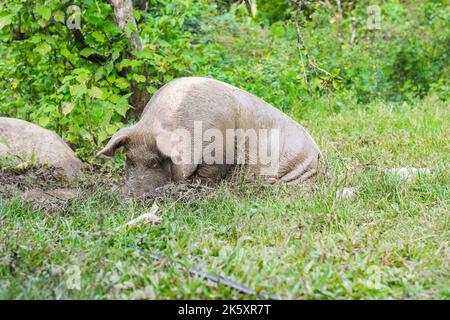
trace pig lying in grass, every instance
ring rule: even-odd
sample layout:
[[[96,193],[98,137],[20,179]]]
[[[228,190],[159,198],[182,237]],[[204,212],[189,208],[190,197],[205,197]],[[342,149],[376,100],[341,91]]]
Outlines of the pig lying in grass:
[[[63,177],[72,180],[80,176],[82,166],[82,162],[78,159],[70,148],[57,134],[53,132],[23,120],[0,117],[0,157],[13,158],[17,160],[26,161],[34,158],[37,163],[43,165],[47,165],[58,170]]]
[[[234,168],[239,165],[249,177],[260,177],[268,183],[283,182],[290,184],[300,183],[315,175],[318,171],[320,151],[313,139],[304,128],[286,115],[254,95],[222,82],[207,78],[191,77],[173,80],[157,91],[146,107],[139,121],[133,126],[119,130],[98,155],[113,157],[118,148],[125,147],[127,170],[127,185],[133,194],[139,195],[149,193],[171,181],[177,182],[197,180],[204,182],[223,179]]]

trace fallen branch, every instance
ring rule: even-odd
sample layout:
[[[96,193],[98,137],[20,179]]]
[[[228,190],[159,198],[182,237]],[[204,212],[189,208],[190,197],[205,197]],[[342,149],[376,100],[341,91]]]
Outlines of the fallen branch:
[[[162,257],[159,255],[152,252],[148,252],[149,250],[138,245],[138,250],[141,252],[147,252],[150,257],[162,264],[167,263],[174,265],[179,270],[187,270],[192,275],[215,283],[220,284],[235,290],[243,294],[251,296],[255,296],[259,298],[273,300],[286,300],[289,298],[275,295],[271,295],[264,291],[257,292],[257,291],[248,287],[232,281],[223,277],[217,275],[213,275],[198,269],[192,268],[184,268],[181,264],[171,261],[166,257]],[[161,222],[161,217],[157,216],[156,213],[159,208],[155,201],[149,212],[138,217],[130,221],[121,227],[133,227],[141,223],[147,224],[149,223],[153,223],[157,224]],[[120,229],[120,226],[116,231]]]
[[[198,269],[192,268],[186,268],[179,264],[171,261],[166,258],[168,257],[162,257],[156,254],[152,253],[148,253],[151,258],[159,262],[164,263],[170,263],[174,265],[178,270],[187,270],[190,274],[195,276],[215,283],[220,284],[235,290],[243,294],[253,296],[260,298],[272,300],[287,300],[290,298],[275,295],[271,295],[264,291],[258,292],[246,286],[242,285],[220,276],[210,274]],[[138,247],[141,252],[148,251],[141,247]]]
[[[133,227],[139,224],[148,224],[152,223],[155,224],[159,224],[161,221],[161,217],[157,216],[156,213],[159,209],[158,205],[154,202],[149,212],[145,213],[146,214],[141,215],[122,226],[125,227]]]

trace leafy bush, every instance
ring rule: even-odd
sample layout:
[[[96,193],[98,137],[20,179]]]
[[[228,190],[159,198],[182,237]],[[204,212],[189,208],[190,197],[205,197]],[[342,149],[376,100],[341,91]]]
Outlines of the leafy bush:
[[[230,14],[208,21],[209,31],[202,39],[210,45],[199,48],[205,69],[195,71],[233,83],[261,96],[285,110],[297,103],[325,95],[334,97],[339,106],[355,98],[362,104],[374,99],[382,99],[400,101],[425,96],[431,91],[443,98],[448,97],[448,58],[447,49],[450,43],[448,33],[443,32],[449,14],[444,4],[436,1],[418,5],[414,2],[403,4],[396,1],[387,1],[379,6],[382,16],[380,29],[370,30],[365,26],[369,16],[367,9],[371,2],[364,1],[355,3],[342,1],[341,11],[335,6],[326,6],[311,2],[300,15],[300,31],[304,44],[301,48],[304,58],[309,57],[311,64],[306,61],[302,67],[293,20],[277,21],[268,28],[261,28],[256,22],[236,17]],[[257,14],[261,13],[263,7],[259,5]],[[309,83],[302,77],[305,71]],[[412,32],[416,27],[422,32]],[[290,13],[295,14],[292,7]]]
[[[172,2],[151,1],[151,10],[147,12],[136,10],[135,15],[141,22],[141,36],[144,41],[144,49],[139,52],[128,50],[131,46],[127,37],[115,24],[111,7],[107,1],[82,0],[77,2],[52,0],[43,2],[10,0],[3,2],[0,23],[2,28],[0,52],[4,58],[0,63],[0,84],[3,89],[0,95],[0,112],[5,115],[23,118],[56,131],[74,146],[79,147],[79,155],[89,157],[93,149],[103,144],[105,140],[122,126],[131,107],[128,100],[132,93],[132,86],[144,87],[151,95],[163,84],[172,79],[186,74],[191,60],[189,50],[193,29],[201,12],[202,6],[190,6],[191,1],[183,0]],[[75,3],[81,8],[81,31],[67,29],[66,22],[70,17],[68,7]]]
[[[4,57],[0,62],[0,114],[29,120],[58,132],[87,160],[118,129],[135,118],[136,92],[141,92],[145,102],[161,86],[176,77],[192,75],[214,77],[252,92],[288,113],[305,115],[319,108],[326,112],[337,112],[348,105],[363,104],[375,99],[402,101],[433,94],[445,100],[449,99],[448,32],[449,13],[443,0],[423,2],[390,0],[378,2],[382,16],[380,29],[370,30],[366,27],[369,5],[377,4],[372,1],[341,1],[340,8],[333,2],[304,1],[298,16],[293,1],[257,1],[257,15],[250,18],[241,2],[238,9],[232,7],[237,1],[150,0],[146,10],[139,1],[134,1],[137,24],[143,46],[142,52],[134,50],[128,36],[131,31],[128,27],[123,31],[116,25],[109,1],[101,0],[56,1],[6,0],[0,4],[0,54]],[[65,25],[71,14],[68,10],[72,4],[81,8],[81,31],[71,30]],[[299,34],[296,30],[294,17],[298,17]]]

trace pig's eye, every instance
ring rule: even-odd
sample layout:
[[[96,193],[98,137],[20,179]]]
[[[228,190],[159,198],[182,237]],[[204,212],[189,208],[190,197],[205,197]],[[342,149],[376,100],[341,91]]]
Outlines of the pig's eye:
[[[156,161],[148,161],[147,163],[146,161],[146,166],[149,168],[153,169],[158,167],[158,162]]]
[[[127,156],[126,161],[127,165],[129,166],[133,166],[135,165],[135,161],[132,159],[128,157]]]

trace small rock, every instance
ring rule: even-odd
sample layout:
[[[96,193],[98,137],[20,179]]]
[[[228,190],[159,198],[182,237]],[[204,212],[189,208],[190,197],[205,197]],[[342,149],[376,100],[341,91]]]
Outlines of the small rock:
[[[355,187],[345,187],[337,191],[336,197],[341,200],[350,200],[354,199],[357,191],[357,188]]]
[[[389,169],[389,168],[384,170],[384,173],[389,176],[396,176],[400,178],[402,180],[406,180],[411,181],[417,178],[418,175],[430,175],[432,171],[428,168],[417,168],[411,167],[409,168],[393,168]]]

